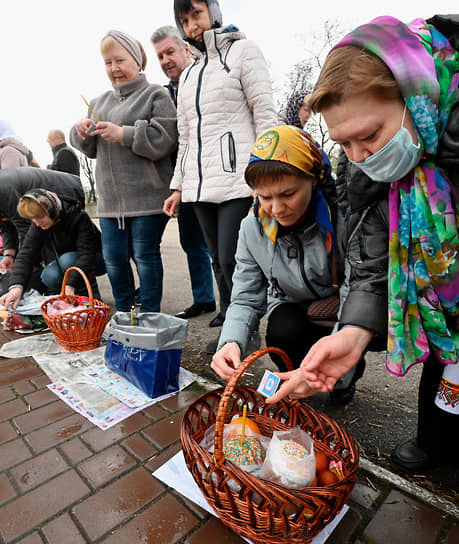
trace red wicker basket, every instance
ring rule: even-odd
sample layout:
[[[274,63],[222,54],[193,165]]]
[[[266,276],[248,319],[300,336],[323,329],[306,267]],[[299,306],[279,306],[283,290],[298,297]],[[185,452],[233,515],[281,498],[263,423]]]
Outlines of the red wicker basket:
[[[56,338],[57,343],[66,350],[72,352],[79,352],[94,349],[100,345],[100,340],[109,318],[110,311],[110,307],[101,301],[94,298],[91,286],[84,272],[79,267],[69,267],[66,272],[63,279],[61,294],[44,302],[41,307],[41,312],[49,328]],[[73,270],[78,271],[82,276],[85,282],[89,296],[90,303],[90,307],[81,311],[53,316],[48,315],[47,309],[54,301],[61,300],[71,304],[78,303],[78,296],[64,294],[67,280],[69,273]]]
[[[338,514],[347,500],[356,479],[359,459],[357,446],[351,437],[339,424],[300,401],[283,400],[273,405],[266,405],[264,397],[252,388],[237,386],[237,382],[249,365],[266,353],[273,352],[281,356],[288,367],[293,368],[290,360],[282,350],[275,348],[264,348],[247,357],[233,375],[225,387],[207,393],[190,406],[184,416],[181,428],[181,440],[186,463],[196,482],[209,503],[217,513],[222,521],[235,532],[258,544],[307,544]],[[316,450],[326,453],[330,460],[342,461],[344,478],[338,482],[329,486],[292,489],[253,476],[225,458],[223,452],[223,426],[231,420],[234,415],[241,415],[244,404],[247,404],[247,414],[260,428],[263,434],[270,437],[276,431],[299,426],[313,437]],[[199,445],[206,432],[214,423],[215,427],[214,454],[204,449]]]

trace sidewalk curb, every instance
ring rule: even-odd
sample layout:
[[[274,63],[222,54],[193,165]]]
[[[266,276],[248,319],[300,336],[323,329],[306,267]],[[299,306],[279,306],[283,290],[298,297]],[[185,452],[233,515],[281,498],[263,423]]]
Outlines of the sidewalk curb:
[[[384,481],[448,515],[459,520],[459,507],[450,501],[438,496],[431,492],[417,485],[410,482],[404,478],[388,470],[373,463],[364,457],[360,457],[359,463],[359,467],[379,479]],[[199,385],[208,390],[219,388],[221,385],[201,377],[197,375],[197,381]]]
[[[453,517],[459,520],[459,508],[453,503],[417,485],[412,483],[400,476],[391,472],[390,471],[375,464],[365,458],[360,457],[359,467],[376,477],[409,494],[437,509],[448,515]]]

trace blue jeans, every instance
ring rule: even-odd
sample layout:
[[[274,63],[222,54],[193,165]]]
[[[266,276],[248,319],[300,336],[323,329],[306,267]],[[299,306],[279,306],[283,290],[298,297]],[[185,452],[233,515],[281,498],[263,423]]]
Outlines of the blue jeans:
[[[187,260],[193,295],[193,302],[197,303],[210,302],[214,300],[213,284],[211,263],[208,249],[197,218],[192,203],[180,203],[178,219],[179,235],[181,245],[187,256]]]
[[[65,271],[70,267],[75,266],[77,260],[78,254],[77,252],[68,252],[59,256],[60,268],[56,260],[49,263],[44,267],[41,273],[41,280],[50,291],[60,292],[62,286],[63,276],[61,269]],[[96,259],[96,277],[105,274],[105,265],[102,254],[98,253]]]
[[[103,254],[117,310],[122,311],[129,311],[135,303],[134,298],[135,284],[130,259],[134,260],[139,278],[140,290],[141,312],[159,312],[162,294],[163,269],[160,248],[161,239],[169,217],[163,214],[124,218],[124,229],[120,229],[117,218],[100,218]]]

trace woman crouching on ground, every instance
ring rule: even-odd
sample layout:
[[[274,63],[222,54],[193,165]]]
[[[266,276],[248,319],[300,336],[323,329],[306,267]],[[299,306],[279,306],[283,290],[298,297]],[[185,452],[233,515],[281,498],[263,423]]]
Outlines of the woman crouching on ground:
[[[259,320],[266,312],[268,316],[266,345],[281,348],[288,354],[294,365],[298,367],[311,346],[320,338],[331,333],[332,328],[314,324],[308,317],[308,306],[315,300],[337,293],[334,261],[336,257],[336,241],[331,211],[322,191],[322,179],[329,176],[330,166],[325,160],[320,148],[307,133],[296,127],[278,126],[264,133],[255,143],[245,175],[246,182],[257,193],[252,212],[242,221],[238,243],[231,301],[219,341],[218,350],[213,358],[211,367],[221,378],[228,380],[239,365],[251,334],[258,329]],[[273,361],[282,370],[286,370],[282,360],[273,354]],[[358,377],[356,372],[352,385]]]
[[[60,292],[64,274],[68,267],[75,266],[80,267],[89,279],[95,297],[100,298],[96,277],[105,273],[105,268],[101,252],[101,237],[100,232],[78,202],[69,198],[61,197],[50,191],[43,189],[35,189],[22,196],[17,207],[19,215],[32,221],[14,263],[9,282],[9,290],[0,299],[0,303],[6,307],[11,304],[16,308],[33,275],[33,271],[45,264],[40,277],[43,284],[43,290],[50,294],[55,294]],[[64,294],[69,295],[86,292],[83,277],[76,271],[70,271]]]

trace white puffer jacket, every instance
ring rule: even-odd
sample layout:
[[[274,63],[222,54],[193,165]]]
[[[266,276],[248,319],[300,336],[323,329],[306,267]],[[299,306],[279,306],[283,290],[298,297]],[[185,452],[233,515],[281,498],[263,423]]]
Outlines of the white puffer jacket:
[[[181,75],[179,86],[177,112],[178,117],[179,145],[177,162],[170,188],[182,191],[182,202],[210,202],[217,203],[250,196],[252,192],[245,182],[244,173],[254,143],[258,135],[277,124],[277,115],[274,105],[271,81],[263,54],[256,44],[248,39],[233,26],[205,31],[203,35],[206,48],[204,53],[191,46],[191,51],[196,60]]]

